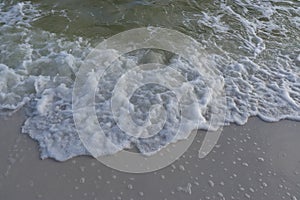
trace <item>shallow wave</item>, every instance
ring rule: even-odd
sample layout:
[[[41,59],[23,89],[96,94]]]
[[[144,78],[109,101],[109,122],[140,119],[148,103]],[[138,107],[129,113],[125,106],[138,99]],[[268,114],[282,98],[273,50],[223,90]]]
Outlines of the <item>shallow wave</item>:
[[[166,15],[176,17],[172,20],[168,17],[153,21],[153,25],[169,26],[194,37],[202,44],[214,65],[223,76],[225,83],[225,89],[227,104],[226,125],[232,123],[245,124],[250,116],[259,116],[262,120],[274,122],[283,119],[300,120],[300,6],[298,1],[256,1],[241,0],[237,1],[217,2],[208,5],[191,0],[187,3],[179,2],[173,14]],[[10,4],[6,2],[0,4],[0,51],[0,115],[8,115],[25,106],[28,117],[21,131],[39,142],[42,158],[50,157],[62,161],[78,155],[85,155],[89,154],[78,137],[73,120],[71,104],[73,84],[77,72],[85,57],[94,48],[89,44],[94,41],[94,28],[86,30],[87,26],[73,28],[65,26],[61,33],[55,29],[46,29],[44,22],[58,18],[57,25],[66,24],[64,20],[71,21],[70,27],[83,19],[87,23],[91,21],[95,22],[99,16],[80,14],[74,4],[71,10],[66,7],[59,8],[46,7],[28,2]],[[149,25],[148,19],[152,12],[146,12],[145,7],[150,7],[159,13],[167,12],[171,13],[173,3],[165,1],[168,8],[160,9],[152,1],[144,4],[113,5],[111,9],[126,9],[125,15],[120,17],[120,13],[108,12],[106,16],[100,30],[110,30],[102,33],[103,37],[116,32],[116,27],[125,18],[128,24],[142,26]],[[138,63],[146,54],[141,51],[136,54],[130,55],[131,62]],[[123,138],[114,138],[122,148],[129,147],[129,138]],[[139,143],[139,148],[144,153],[151,149],[151,145]],[[154,54],[154,61],[164,59],[165,54]],[[173,57],[172,62],[180,67],[184,67],[182,62]],[[141,91],[134,96],[144,99],[148,94]],[[83,8],[94,14],[92,6]],[[131,9],[143,16],[129,14]],[[114,86],[113,82],[108,82],[109,88]],[[91,31],[85,36],[79,33]],[[137,115],[137,121],[145,116]],[[200,128],[206,129],[205,122]],[[146,102],[136,102],[141,105]]]

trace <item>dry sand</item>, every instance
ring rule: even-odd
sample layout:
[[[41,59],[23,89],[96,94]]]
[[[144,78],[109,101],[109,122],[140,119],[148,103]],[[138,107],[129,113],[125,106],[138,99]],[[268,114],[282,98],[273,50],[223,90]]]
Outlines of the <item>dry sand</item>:
[[[256,118],[251,118],[245,126],[232,125],[224,129],[218,144],[210,154],[205,159],[198,159],[198,152],[204,132],[199,132],[192,146],[181,158],[170,166],[156,172],[144,174],[131,174],[115,171],[105,166],[93,158],[85,156],[79,157],[61,163],[50,159],[40,160],[37,144],[26,135],[20,134],[20,129],[24,119],[22,112],[18,112],[7,120],[0,120],[0,200],[16,200],[20,199],[29,200],[39,199],[52,200],[62,200],[73,199],[77,200],[92,199],[106,200],[113,199],[150,199],[196,200],[203,199],[234,199],[277,200],[282,199],[295,200],[300,198],[300,122],[286,121],[281,121],[277,123],[266,123]]]

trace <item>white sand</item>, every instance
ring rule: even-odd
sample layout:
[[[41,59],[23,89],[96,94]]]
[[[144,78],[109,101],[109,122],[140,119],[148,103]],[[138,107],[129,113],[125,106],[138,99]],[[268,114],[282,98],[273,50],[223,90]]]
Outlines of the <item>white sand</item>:
[[[256,118],[251,118],[245,126],[235,126],[225,127],[217,146],[212,153],[202,160],[198,159],[198,152],[203,133],[199,133],[189,151],[181,158],[172,165],[154,173],[141,174],[137,175],[119,172],[108,168],[91,157],[78,157],[62,163],[50,159],[44,160],[39,160],[38,148],[37,144],[25,135],[20,134],[20,128],[23,120],[22,113],[20,112],[7,120],[0,120],[0,199],[7,200],[22,199],[26,200],[41,199],[49,200],[58,199],[73,199],[77,200],[90,199],[106,200],[111,199],[165,199],[205,199],[209,197],[213,199],[229,199],[233,198],[238,199],[254,199],[275,200],[284,198],[294,200],[300,197],[300,174],[300,136],[299,132],[300,122],[284,121],[276,123],[266,123]]]

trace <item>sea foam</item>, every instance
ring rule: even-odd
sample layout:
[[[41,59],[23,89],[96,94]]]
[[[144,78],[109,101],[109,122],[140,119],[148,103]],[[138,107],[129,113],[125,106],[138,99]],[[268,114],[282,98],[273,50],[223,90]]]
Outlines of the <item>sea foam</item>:
[[[226,97],[226,114],[224,125],[232,123],[245,124],[250,116],[257,116],[266,121],[273,122],[283,119],[300,120],[300,43],[299,32],[300,6],[294,1],[288,1],[284,4],[280,4],[275,1],[256,3],[246,0],[233,2],[229,4],[220,2],[214,4],[214,9],[203,10],[195,4],[193,12],[183,12],[182,28],[202,44],[208,56],[206,59],[211,60],[218,71],[222,76],[225,84],[224,89]],[[77,73],[87,54],[93,50],[90,39],[75,36],[71,38],[62,34],[52,33],[33,26],[32,23],[44,17],[44,13],[38,5],[28,2],[14,4],[5,2],[0,4],[0,51],[0,115],[9,115],[23,107],[26,111],[27,118],[21,130],[39,143],[42,158],[52,158],[61,161],[80,155],[90,155],[80,140],[73,121],[72,104],[72,94],[74,81]],[[130,100],[136,111],[134,120],[137,124],[145,122],[144,108],[149,108],[151,103],[165,99],[171,106],[176,106],[172,92],[166,91],[162,88],[153,86],[145,87],[136,92]],[[115,134],[108,136],[121,148],[129,148],[133,141],[144,155],[151,150],[159,150],[163,145],[157,145],[152,142],[134,141],[129,137],[120,135],[115,124],[106,123],[105,127]],[[98,87],[104,86],[96,99],[96,108],[100,124],[105,122],[105,113],[101,113],[106,103],[104,96],[110,96],[112,89],[115,85],[114,77],[107,76],[108,80],[104,79]],[[189,68],[187,63],[175,56],[168,57],[165,53],[154,53],[149,61],[165,62],[178,68]],[[120,66],[130,63],[136,64],[147,60],[149,52],[142,50],[131,55],[127,55],[127,62],[120,61]],[[199,90],[199,103],[209,107],[211,91],[203,85],[202,90]],[[172,137],[166,131],[160,143],[169,143]],[[205,129],[209,128],[204,119],[199,128]],[[176,128],[176,117],[178,113],[174,112],[174,119],[171,124]],[[208,109],[204,109],[200,113],[205,118]],[[204,78],[199,76],[193,79],[201,82]],[[100,149],[103,153],[110,152],[106,149]],[[157,90],[163,93],[157,95]],[[151,95],[156,98],[151,99]]]

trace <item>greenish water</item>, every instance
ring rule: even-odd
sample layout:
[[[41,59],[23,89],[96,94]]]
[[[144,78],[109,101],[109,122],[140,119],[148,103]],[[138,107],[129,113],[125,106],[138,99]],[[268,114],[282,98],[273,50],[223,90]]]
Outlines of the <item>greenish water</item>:
[[[22,131],[40,142],[42,158],[52,157],[58,160],[64,160],[77,155],[88,154],[77,136],[71,113],[71,95],[73,84],[77,71],[87,55],[100,41],[123,31],[141,27],[162,27],[176,30],[188,35],[197,40],[224,79],[227,104],[226,126],[230,123],[245,124],[250,116],[257,116],[267,121],[277,121],[283,119],[300,120],[300,2],[295,0],[280,1],[276,0],[260,1],[241,0],[235,1],[192,0],[186,1],[101,1],[91,0],[81,1],[77,0],[14,1],[5,1],[0,4],[0,111],[0,115],[5,115],[25,106],[29,110],[28,118]],[[56,107],[67,109],[57,111]]]

